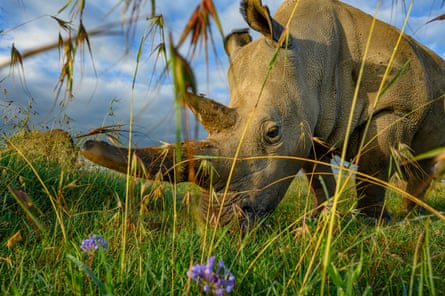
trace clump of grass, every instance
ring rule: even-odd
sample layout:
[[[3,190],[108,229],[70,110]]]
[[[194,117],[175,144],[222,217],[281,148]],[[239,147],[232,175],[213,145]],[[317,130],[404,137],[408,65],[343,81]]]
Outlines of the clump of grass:
[[[69,133],[61,129],[43,130],[34,130],[28,131],[23,129],[9,137],[4,137],[4,141],[6,145],[3,153],[16,154],[23,158],[33,162],[39,161],[50,162],[54,162],[63,166],[71,166],[76,163],[78,150],[74,143],[73,139]]]
[[[24,191],[40,211],[34,213],[47,232],[47,236],[42,235],[8,190],[2,190],[0,260],[0,288],[3,293],[32,294],[36,295],[59,294],[99,293],[164,295],[169,294],[199,294],[201,287],[193,283],[186,273],[193,265],[205,261],[211,238],[201,233],[192,213],[197,193],[196,188],[190,184],[173,185],[134,179],[131,205],[124,219],[123,202],[125,198],[125,176],[103,170],[89,169],[78,169],[70,171],[56,163],[37,161],[31,163],[50,192],[59,192],[66,203],[57,204],[57,208],[62,214],[62,219],[56,219],[53,206],[28,163],[18,156],[2,153],[0,164],[2,172],[0,188],[10,187]],[[391,223],[378,227],[367,225],[365,220],[340,215],[334,228],[331,249],[332,256],[324,289],[327,293],[378,294],[427,293],[432,294],[445,288],[444,272],[445,260],[443,231],[445,227],[443,222],[433,217]],[[268,220],[244,236],[227,226],[216,230],[212,255],[223,261],[237,281],[232,295],[261,294],[316,294],[321,291],[322,247],[325,242],[321,230],[326,222],[323,217],[312,219],[306,218],[308,192],[306,180],[297,176],[288,194]],[[107,251],[94,257],[94,263],[89,266],[89,256],[82,253],[81,241],[90,235],[99,233],[108,240]],[[430,195],[439,210],[445,210],[445,204],[437,202],[445,189],[443,184],[438,183]],[[122,224],[125,220],[127,230],[126,241],[122,242]],[[177,218],[173,217],[173,199],[177,200]],[[7,244],[19,230],[22,238]],[[126,247],[125,261],[122,262],[121,251],[123,242]],[[62,234],[60,222],[64,225],[66,240]],[[172,260],[171,249],[176,252]]]

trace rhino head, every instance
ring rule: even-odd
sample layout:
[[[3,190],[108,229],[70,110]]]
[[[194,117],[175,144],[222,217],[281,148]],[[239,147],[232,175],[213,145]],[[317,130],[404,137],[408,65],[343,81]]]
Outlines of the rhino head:
[[[238,219],[243,223],[257,220],[266,216],[274,210],[283,197],[293,179],[303,164],[302,158],[308,156],[311,150],[311,134],[316,123],[318,105],[313,100],[300,100],[305,79],[295,69],[297,57],[292,49],[292,41],[290,36],[285,42],[281,40],[283,29],[269,14],[267,7],[261,5],[261,1],[243,1],[242,6],[243,15],[251,28],[261,33],[263,36],[253,42],[247,30],[235,31],[225,39],[225,49],[230,59],[228,78],[230,89],[230,101],[227,107],[211,99],[188,93],[183,100],[208,132],[208,137],[201,141],[186,141],[179,146],[171,145],[133,149],[129,154],[127,149],[118,147],[99,141],[86,141],[81,153],[88,159],[103,166],[122,172],[127,173],[128,155],[135,154],[142,164],[145,177],[152,178],[156,175],[162,175],[164,181],[177,182],[187,181],[190,177],[190,170],[194,170],[193,181],[202,188],[200,207],[204,217],[222,224]],[[201,165],[204,160],[211,165],[211,170],[203,170]],[[175,160],[180,150],[182,162],[178,164]],[[312,96],[306,90],[305,96]],[[295,80],[303,82],[296,85]]]

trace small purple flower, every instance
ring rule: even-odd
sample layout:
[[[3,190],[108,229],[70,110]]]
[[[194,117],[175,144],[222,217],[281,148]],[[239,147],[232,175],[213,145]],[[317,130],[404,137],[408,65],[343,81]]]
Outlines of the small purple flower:
[[[187,275],[191,278],[198,283],[203,286],[203,291],[207,293],[211,291],[214,295],[221,296],[226,293],[230,293],[233,291],[235,284],[235,278],[231,272],[224,266],[224,262],[221,260],[216,267],[215,271],[215,258],[216,257],[212,256],[207,259],[207,264],[197,264],[192,266],[191,270],[187,271]]]
[[[98,247],[101,246],[101,248],[105,251],[107,247],[108,243],[108,241],[104,239],[103,239],[101,235],[91,235],[90,237],[84,240],[83,239],[80,247],[83,252],[88,253],[93,253],[98,250]]]

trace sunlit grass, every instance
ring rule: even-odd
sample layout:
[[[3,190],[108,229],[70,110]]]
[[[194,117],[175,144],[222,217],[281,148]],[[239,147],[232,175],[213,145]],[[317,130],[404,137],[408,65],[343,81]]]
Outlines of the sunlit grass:
[[[202,288],[185,275],[192,264],[206,261],[203,257],[210,242],[200,229],[202,225],[195,217],[194,212],[199,192],[195,186],[187,183],[175,185],[135,179],[132,201],[127,217],[123,220],[126,176],[102,170],[86,169],[79,166],[68,168],[55,163],[34,160],[33,165],[49,191],[59,196],[58,210],[62,215],[62,220],[57,219],[49,199],[29,165],[19,156],[3,151],[0,160],[2,176],[0,183],[2,209],[0,217],[0,260],[0,288],[3,294],[30,294],[37,295],[60,294],[96,294],[100,291],[111,291],[116,295],[136,295],[197,294]],[[332,294],[350,291],[354,294],[371,293],[375,294],[432,293],[444,290],[445,254],[443,249],[445,224],[435,217],[419,217],[409,220],[399,219],[384,225],[377,226],[350,213],[356,200],[354,194],[345,194],[339,201],[339,212],[333,232],[332,255],[325,291]],[[317,294],[321,289],[322,248],[315,248],[327,219],[323,216],[314,219],[304,215],[309,207],[307,181],[297,176],[286,196],[275,212],[262,224],[243,237],[230,225],[217,229],[212,255],[223,261],[237,279],[233,295],[260,294]],[[99,234],[109,241],[107,251],[95,256],[90,270],[96,279],[92,278],[85,267],[89,265],[89,256],[80,250],[81,242],[92,234]],[[445,184],[437,183],[426,199],[439,210],[445,210],[443,195]],[[7,186],[27,193],[34,206],[25,211],[7,189]],[[121,269],[122,221],[126,221],[127,230],[124,269]],[[49,234],[45,237],[26,212],[31,211]],[[397,209],[397,197],[390,197],[390,209]],[[173,198],[177,203],[177,219],[173,218]],[[61,222],[68,238],[63,238]],[[171,251],[174,247],[175,254],[172,262]],[[12,239],[20,231],[20,238]]]

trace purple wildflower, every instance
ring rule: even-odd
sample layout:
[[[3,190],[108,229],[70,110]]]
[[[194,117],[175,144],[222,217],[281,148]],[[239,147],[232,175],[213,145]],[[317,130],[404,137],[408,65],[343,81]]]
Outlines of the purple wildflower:
[[[99,245],[105,251],[107,247],[108,243],[108,241],[107,240],[103,239],[101,235],[91,235],[90,237],[84,240],[83,239],[80,247],[83,252],[88,253],[93,253],[98,250]]]
[[[221,296],[226,293],[230,293],[233,291],[235,284],[235,278],[231,272],[224,266],[224,262],[221,260],[216,267],[215,271],[215,258],[216,257],[212,256],[208,258],[207,264],[197,264],[192,266],[191,270],[187,271],[187,275],[191,278],[198,283],[203,286],[203,291],[207,293],[211,291],[214,295]]]

